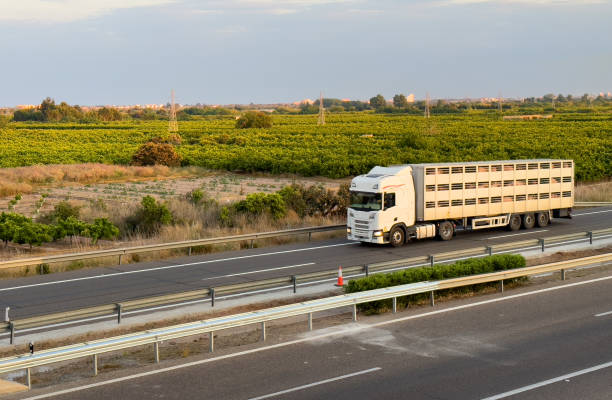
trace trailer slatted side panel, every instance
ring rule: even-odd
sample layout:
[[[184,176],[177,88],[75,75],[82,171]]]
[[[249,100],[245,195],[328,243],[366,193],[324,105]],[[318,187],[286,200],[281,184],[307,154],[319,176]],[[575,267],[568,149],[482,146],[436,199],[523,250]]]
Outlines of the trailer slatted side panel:
[[[574,203],[574,166],[572,160],[513,160],[504,161],[428,164],[420,164],[412,165],[415,186],[417,221],[429,221],[480,216],[491,216],[500,214],[519,213],[572,207]]]

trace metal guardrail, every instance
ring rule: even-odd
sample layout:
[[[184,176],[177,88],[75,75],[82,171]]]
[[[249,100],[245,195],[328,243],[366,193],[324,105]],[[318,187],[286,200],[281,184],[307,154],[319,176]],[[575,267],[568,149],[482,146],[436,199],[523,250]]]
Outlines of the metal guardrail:
[[[312,315],[316,312],[348,306],[352,306],[353,320],[357,321],[357,305],[378,300],[393,299],[393,313],[397,308],[397,298],[416,294],[431,293],[432,305],[435,291],[491,282],[500,282],[503,292],[503,280],[543,273],[561,271],[565,280],[565,270],[583,266],[612,261],[612,253],[530,267],[438,281],[422,282],[330,297],[272,308],[157,329],[51,349],[0,359],[0,374],[22,369],[26,369],[27,383],[31,386],[31,368],[93,355],[93,373],[97,375],[97,355],[105,353],[150,344],[154,344],[155,360],[159,363],[159,346],[162,341],[209,333],[209,350],[214,352],[214,332],[236,327],[261,323],[262,340],[265,340],[266,322],[295,316],[308,315],[308,328],[312,331]]]
[[[158,296],[144,298],[85,308],[63,312],[25,318],[0,323],[0,331],[10,332],[10,343],[13,343],[16,332],[36,328],[42,328],[59,324],[74,323],[84,319],[117,316],[117,322],[121,324],[122,314],[129,311],[142,310],[151,307],[194,301],[210,301],[213,308],[219,296],[231,296],[252,294],[261,291],[291,288],[296,293],[297,287],[335,279],[337,275],[337,270],[328,270],[308,273],[207,288]],[[612,228],[550,237],[543,239],[539,238],[488,246],[483,246],[455,251],[356,266],[344,267],[342,272],[348,277],[367,276],[374,273],[387,272],[424,265],[447,262],[468,257],[489,255],[522,249],[537,248],[544,251],[547,245],[557,245],[574,241],[589,240],[591,245],[594,239],[612,236]]]
[[[192,247],[244,241],[250,241],[250,247],[252,248],[256,240],[260,239],[284,236],[291,236],[304,234],[308,234],[310,240],[312,234],[316,233],[341,230],[346,230],[346,225],[333,225],[301,228],[232,236],[193,240],[159,244],[155,244],[114,249],[78,253],[54,255],[4,261],[0,261],[0,269],[19,267],[49,263],[54,263],[89,259],[114,256],[118,256],[120,265],[124,255],[155,251],[187,248],[190,256]]]

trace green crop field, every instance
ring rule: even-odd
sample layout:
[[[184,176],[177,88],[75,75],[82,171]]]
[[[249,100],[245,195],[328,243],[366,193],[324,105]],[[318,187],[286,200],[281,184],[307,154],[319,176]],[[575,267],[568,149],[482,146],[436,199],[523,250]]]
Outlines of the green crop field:
[[[208,117],[202,120],[178,122],[183,142],[177,149],[186,165],[195,165],[215,169],[293,173],[308,176],[319,175],[337,178],[363,173],[373,166],[406,163],[531,158],[570,158],[575,160],[578,180],[596,180],[612,176],[612,114],[561,114],[549,120],[517,121],[503,121],[493,115],[462,115],[434,116],[428,120],[420,116],[378,114],[364,112],[329,114],[326,126],[316,126],[316,115],[274,115],[272,129],[236,129],[234,117]],[[84,124],[72,123],[12,123],[0,131],[0,167],[10,167],[44,164],[95,162],[127,164],[138,147],[149,139],[166,133],[168,124],[161,121],[123,121],[117,122]]]

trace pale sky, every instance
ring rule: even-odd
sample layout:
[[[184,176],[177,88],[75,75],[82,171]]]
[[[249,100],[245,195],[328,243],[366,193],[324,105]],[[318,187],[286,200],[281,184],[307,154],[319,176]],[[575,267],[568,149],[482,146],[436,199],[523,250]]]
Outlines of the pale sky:
[[[317,98],[321,89],[326,97],[366,99],[380,93],[389,98],[398,93],[413,94],[422,99],[427,91],[434,98],[495,97],[501,92],[504,97],[524,97],[555,93],[578,95],[612,91],[612,0],[200,0],[0,0],[0,71],[2,75],[0,106],[38,103],[47,96],[76,105],[165,103],[174,87],[178,103],[272,103]]]

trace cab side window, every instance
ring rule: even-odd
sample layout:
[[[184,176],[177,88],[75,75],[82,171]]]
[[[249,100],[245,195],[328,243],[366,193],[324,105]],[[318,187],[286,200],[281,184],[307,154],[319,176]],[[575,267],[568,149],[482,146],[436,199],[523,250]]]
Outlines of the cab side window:
[[[384,207],[385,211],[387,209],[395,206],[395,193],[385,193],[384,198]]]

